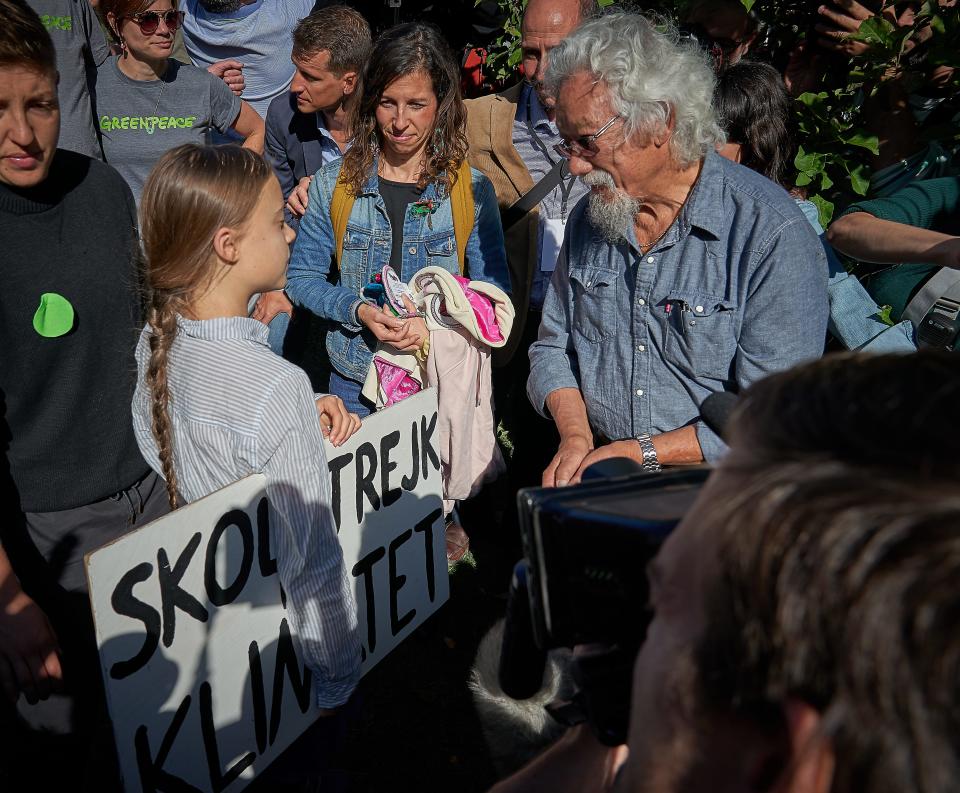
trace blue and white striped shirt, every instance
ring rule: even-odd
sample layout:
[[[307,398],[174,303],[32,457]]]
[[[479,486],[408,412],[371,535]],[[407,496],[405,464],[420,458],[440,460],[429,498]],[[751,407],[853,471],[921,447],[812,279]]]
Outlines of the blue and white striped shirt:
[[[357,611],[331,512],[330,478],[317,411],[308,378],[302,370],[271,352],[267,344],[268,328],[255,319],[236,317],[194,321],[178,316],[178,335],[171,347],[168,360],[169,412],[173,438],[173,459],[181,497],[191,503],[253,473],[264,473],[270,506],[271,539],[276,549],[280,580],[289,597],[291,621],[299,637],[307,664],[316,675],[318,706],[329,709],[346,702],[359,680],[360,646],[357,630]],[[137,347],[138,381],[132,404],[134,428],[138,444],[149,465],[162,475],[156,444],[151,431],[151,395],[144,378],[149,360],[149,327],[144,328]]]

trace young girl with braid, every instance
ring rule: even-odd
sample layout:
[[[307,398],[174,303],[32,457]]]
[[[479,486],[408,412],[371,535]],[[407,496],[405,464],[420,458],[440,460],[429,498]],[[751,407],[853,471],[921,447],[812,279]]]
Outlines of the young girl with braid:
[[[278,181],[262,157],[239,147],[207,147],[188,143],[164,154],[146,181],[141,208],[141,226],[148,291],[148,320],[137,346],[138,382],[132,405],[137,441],[148,463],[165,478],[171,507],[198,499],[253,473],[264,473],[270,506],[270,524],[281,583],[289,596],[291,620],[299,636],[307,664],[316,674],[318,706],[331,709],[347,701],[358,679],[360,657],[355,606],[331,512],[329,474],[322,441],[325,434],[338,446],[360,426],[359,418],[347,412],[338,396],[314,396],[305,372],[269,351],[267,325],[246,316],[252,295],[283,286],[293,231],[284,223],[284,203]]]

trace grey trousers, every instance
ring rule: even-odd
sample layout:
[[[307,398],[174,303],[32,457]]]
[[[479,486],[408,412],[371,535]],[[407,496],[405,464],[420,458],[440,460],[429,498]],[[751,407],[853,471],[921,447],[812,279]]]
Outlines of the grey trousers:
[[[49,618],[61,646],[64,677],[64,691],[32,706],[21,697],[14,712],[0,713],[0,733],[11,726],[15,739],[0,746],[0,777],[2,789],[34,789],[106,791],[120,789],[112,734],[105,701],[83,561],[84,555],[169,512],[164,481],[152,471],[121,492],[92,504],[57,512],[25,513],[21,525],[4,534],[4,546],[25,591],[40,605]]]

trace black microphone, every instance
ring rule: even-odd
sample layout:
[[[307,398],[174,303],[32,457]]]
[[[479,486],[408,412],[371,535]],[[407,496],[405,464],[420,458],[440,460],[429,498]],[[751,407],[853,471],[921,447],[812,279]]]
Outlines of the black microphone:
[[[499,677],[500,687],[506,695],[515,700],[522,700],[532,698],[542,687],[546,661],[546,652],[537,646],[534,636],[529,595],[529,567],[526,560],[522,560],[515,566],[508,599],[500,658]]]
[[[740,399],[739,395],[728,392],[719,392],[707,396],[700,406],[700,414],[705,424],[719,436],[723,439],[728,428],[730,418]]]

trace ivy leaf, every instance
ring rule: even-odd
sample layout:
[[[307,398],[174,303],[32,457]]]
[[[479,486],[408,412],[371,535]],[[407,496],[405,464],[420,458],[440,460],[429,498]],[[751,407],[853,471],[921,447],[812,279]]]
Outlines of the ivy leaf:
[[[868,150],[876,156],[879,152],[879,143],[877,135],[867,135],[859,131],[848,137],[842,139],[847,144],[864,148]]]
[[[819,217],[820,227],[827,228],[834,212],[834,204],[819,194],[809,196],[809,200],[817,206]]]
[[[851,186],[854,192],[861,196],[865,196],[869,188],[870,182],[866,172],[867,170],[866,166],[860,164],[849,171],[849,175]]]
[[[599,7],[606,7],[614,4],[617,0],[598,0]]]
[[[750,12],[755,4],[756,0],[741,0],[741,3],[744,8],[746,12]]]
[[[799,147],[794,162],[795,167],[801,172],[811,176],[818,173],[823,170],[825,159],[825,155],[814,152],[808,153],[804,151],[802,147]]]
[[[874,316],[888,326],[892,326],[896,324],[891,317],[892,306],[888,305],[883,305],[880,309]]]
[[[803,172],[801,172],[796,176],[795,183],[796,186],[801,187],[811,184],[813,180],[813,176]]]
[[[850,35],[850,39],[862,42],[888,50],[894,49],[898,43],[895,36],[896,28],[891,22],[878,15],[864,20],[861,24],[857,32]]]
[[[821,174],[821,190],[827,190],[835,184],[825,170]]]

